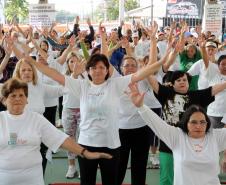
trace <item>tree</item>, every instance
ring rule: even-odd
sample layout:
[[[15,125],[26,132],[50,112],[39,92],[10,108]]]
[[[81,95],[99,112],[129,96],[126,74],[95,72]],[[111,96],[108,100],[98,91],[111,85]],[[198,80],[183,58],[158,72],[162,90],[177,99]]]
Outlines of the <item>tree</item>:
[[[108,19],[112,20],[116,20],[118,18],[119,14],[119,0],[108,0],[107,3],[107,15]],[[125,10],[128,11],[139,7],[139,5],[137,1],[138,0],[125,0]]]
[[[7,20],[10,21],[11,21],[15,18],[21,20],[23,20],[28,17],[29,10],[28,9],[28,2],[25,0],[7,0],[4,12]]]

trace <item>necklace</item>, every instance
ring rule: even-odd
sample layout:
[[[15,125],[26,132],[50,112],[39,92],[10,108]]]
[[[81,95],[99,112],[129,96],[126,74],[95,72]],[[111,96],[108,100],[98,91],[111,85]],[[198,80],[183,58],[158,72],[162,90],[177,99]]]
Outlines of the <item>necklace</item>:
[[[204,137],[200,139],[195,139],[188,136],[188,139],[189,143],[194,151],[198,153],[202,151],[204,147],[204,141],[205,137]]]

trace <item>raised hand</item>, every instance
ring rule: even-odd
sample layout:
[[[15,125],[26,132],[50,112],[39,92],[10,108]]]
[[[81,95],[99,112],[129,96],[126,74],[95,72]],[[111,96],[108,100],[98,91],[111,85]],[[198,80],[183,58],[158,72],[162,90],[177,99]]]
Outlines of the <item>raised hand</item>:
[[[146,32],[149,36],[151,38],[156,38],[156,36],[158,29],[158,25],[156,21],[154,21],[152,25],[148,28],[144,28]]]
[[[90,27],[91,25],[91,21],[89,17],[87,20],[87,23]]]
[[[79,16],[76,16],[74,20],[74,24],[79,24],[79,20],[80,20]]]
[[[68,42],[71,48],[73,48],[75,46],[76,40],[75,35],[72,35],[69,40]]]
[[[130,90],[130,92],[127,91],[125,92],[129,97],[132,103],[137,107],[141,107],[143,104],[145,92],[141,93],[140,92],[138,88],[138,84],[136,83],[130,83],[128,86]]]
[[[73,76],[76,77],[83,73],[85,70],[86,63],[87,63],[85,59],[81,60],[83,61],[79,61],[75,62],[73,70]]]
[[[170,25],[170,29],[173,30],[177,29],[176,28],[176,21],[173,21]]]

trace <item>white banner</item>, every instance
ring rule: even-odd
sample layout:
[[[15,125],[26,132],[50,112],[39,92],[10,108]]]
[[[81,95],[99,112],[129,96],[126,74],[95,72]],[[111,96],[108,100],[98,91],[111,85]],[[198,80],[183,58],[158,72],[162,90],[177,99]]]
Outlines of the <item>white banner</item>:
[[[222,18],[223,20],[222,10],[223,6],[220,4],[207,4],[205,5],[204,14],[203,27],[204,31],[211,31],[211,33],[216,35],[217,36],[223,35],[222,34]]]
[[[33,26],[42,27],[48,27],[52,25],[52,24],[55,20],[55,4],[30,4],[29,9],[29,24]]]

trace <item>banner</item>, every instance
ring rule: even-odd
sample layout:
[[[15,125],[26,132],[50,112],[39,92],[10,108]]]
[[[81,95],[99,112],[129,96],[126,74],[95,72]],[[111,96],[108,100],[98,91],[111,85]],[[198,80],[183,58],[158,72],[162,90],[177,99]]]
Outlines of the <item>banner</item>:
[[[226,0],[219,0],[219,4],[222,4],[223,6],[223,10],[222,11],[223,17],[226,17]]]
[[[217,36],[223,35],[222,34],[222,21],[223,17],[222,12],[223,6],[220,4],[206,4],[204,8],[204,13],[203,28],[204,31],[211,31],[211,33],[216,35]]]
[[[201,14],[202,2],[201,0],[168,0],[167,2],[167,6],[166,11],[167,17],[178,18],[201,18]]]
[[[29,9],[29,24],[33,26],[42,27],[48,27],[52,25],[52,24],[55,20],[55,4],[30,4]]]

